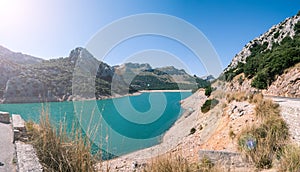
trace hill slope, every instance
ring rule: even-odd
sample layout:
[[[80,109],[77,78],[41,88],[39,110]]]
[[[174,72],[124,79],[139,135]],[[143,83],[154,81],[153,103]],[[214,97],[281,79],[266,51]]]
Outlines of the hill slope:
[[[43,60],[18,53],[14,53],[0,46],[0,71],[5,74],[0,77],[0,98],[3,103],[37,102],[54,101],[60,101],[96,98],[97,99],[105,98],[113,95],[124,95],[135,92],[139,90],[168,89],[195,89],[199,87],[206,87],[210,83],[195,76],[191,76],[184,71],[171,67],[167,67],[154,69],[148,64],[139,64],[129,63],[112,67],[98,60],[84,48],[76,48],[70,52],[69,57],[47,60]],[[76,93],[71,91],[76,89]],[[73,71],[76,69],[76,73]]]
[[[278,78],[284,78],[293,75],[291,74],[282,75],[285,73],[289,73],[293,69],[285,71],[290,68],[294,68],[296,64],[300,63],[300,16],[296,15],[287,19],[279,24],[274,26],[268,31],[259,37],[251,41],[244,47],[242,51],[235,56],[220,78],[227,81],[231,81],[232,90],[251,90],[250,87],[258,89],[266,89],[273,88],[271,92],[275,95],[283,95],[279,90],[275,92],[274,86],[270,87]],[[299,76],[295,78],[295,82],[291,82],[286,79],[282,79],[276,82],[276,85],[284,85],[288,88],[299,88],[300,83],[298,82]],[[300,92],[298,91],[293,91],[287,95],[294,97],[299,97]],[[279,82],[290,82],[288,83],[277,83]]]

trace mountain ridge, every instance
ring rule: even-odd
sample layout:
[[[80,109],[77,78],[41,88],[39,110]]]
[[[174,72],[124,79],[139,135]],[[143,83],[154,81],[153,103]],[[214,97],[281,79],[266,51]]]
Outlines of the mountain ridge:
[[[172,67],[158,68],[153,68],[148,64],[139,64],[129,63],[116,66],[110,66],[103,62],[99,61],[89,52],[84,48],[78,47],[70,51],[69,57],[62,57],[57,59],[43,60],[31,56],[23,55],[27,57],[15,62],[5,58],[5,54],[14,54],[5,48],[2,48],[4,54],[0,60],[0,70],[7,75],[0,76],[0,98],[3,103],[20,103],[56,101],[65,101],[96,98],[101,99],[113,96],[112,94],[121,96],[141,90],[166,89],[186,89],[190,90],[209,85],[209,82],[188,74],[183,70]],[[32,57],[32,60],[24,64],[22,62]],[[94,78],[89,76],[95,76]]]

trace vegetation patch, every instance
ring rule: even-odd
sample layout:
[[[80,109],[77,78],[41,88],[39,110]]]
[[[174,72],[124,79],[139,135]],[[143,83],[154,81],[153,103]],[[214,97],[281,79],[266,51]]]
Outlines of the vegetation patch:
[[[283,119],[280,116],[279,106],[275,104],[269,100],[263,100],[260,102],[258,102],[255,109],[257,118],[261,121],[261,124],[257,126],[253,126],[244,130],[241,134],[238,139],[239,150],[242,152],[252,160],[257,168],[262,168],[266,169],[272,167],[274,159],[279,157],[281,154],[283,149],[288,142],[289,134],[287,125]]]
[[[190,135],[194,134],[196,131],[196,129],[195,128],[191,128],[190,133]]]
[[[207,113],[207,112],[215,107],[219,102],[217,99],[210,99],[206,100],[206,101],[201,108],[201,112],[203,113]]]
[[[300,171],[300,147],[296,145],[288,145],[286,146],[285,146],[282,152],[280,163],[280,167],[279,170],[280,172],[284,172],[288,171],[293,172]]]
[[[229,70],[224,73],[220,78],[227,81],[231,81],[233,78],[241,73],[244,73],[246,77],[250,79],[253,78],[251,85],[256,88],[261,89],[266,89],[276,78],[276,76],[281,75],[287,68],[291,67],[300,62],[300,21],[295,26],[295,30],[296,34],[293,39],[289,37],[283,39],[280,44],[274,43],[271,50],[267,49],[268,45],[266,42],[263,44],[256,43],[250,48],[251,54],[249,57],[247,57],[246,63],[238,63],[237,67]],[[275,36],[279,36],[279,33],[275,33]]]
[[[206,157],[201,160],[200,163],[191,163],[185,159],[181,156],[172,157],[171,155],[167,155],[169,156],[158,157],[154,158],[150,164],[143,169],[144,172],[221,172],[222,170],[218,167],[212,163],[210,159]]]
[[[95,160],[91,153],[91,145],[88,139],[83,137],[82,133],[78,130],[74,130],[72,133],[72,137],[68,137],[67,133],[62,124],[59,129],[55,128],[51,123],[48,115],[41,115],[40,123],[38,127],[31,122],[27,123],[26,127],[29,135],[29,140],[33,145],[36,151],[40,161],[43,166],[43,171],[48,171],[50,172],[55,171],[59,172],[74,171],[95,171],[94,166]]]

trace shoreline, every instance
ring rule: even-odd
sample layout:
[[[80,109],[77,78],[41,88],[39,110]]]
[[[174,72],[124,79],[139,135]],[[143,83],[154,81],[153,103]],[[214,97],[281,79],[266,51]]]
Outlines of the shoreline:
[[[124,95],[118,95],[118,94],[110,96],[104,96],[98,99],[96,97],[92,98],[73,97],[72,98],[72,94],[68,99],[64,100],[62,99],[58,99],[51,101],[42,101],[37,99],[32,101],[24,101],[28,98],[23,99],[25,100],[20,102],[19,101],[17,102],[11,101],[13,102],[6,102],[4,103],[4,100],[2,99],[0,99],[0,104],[16,104],[39,103],[44,103],[59,102],[63,102],[80,101],[85,101],[100,100],[104,100],[108,99],[119,98],[129,96],[138,96],[142,94],[143,93],[166,92],[190,92],[193,90],[141,90],[136,92],[129,94],[131,93],[128,93]]]
[[[154,92],[192,92],[192,90],[142,90],[137,92],[144,93],[148,93],[151,92],[149,93]]]
[[[127,165],[128,167],[128,163],[136,161],[140,164],[145,163],[153,158],[166,153],[174,151],[177,147],[183,143],[184,139],[189,136],[190,130],[193,126],[197,125],[197,120],[201,107],[196,105],[203,102],[206,100],[206,96],[204,95],[204,91],[198,91],[189,97],[185,99],[180,101],[181,106],[184,110],[181,115],[176,121],[164,134],[160,142],[156,145],[123,155],[110,160],[104,161],[111,169],[119,169],[123,168]],[[191,108],[196,107],[195,110]]]

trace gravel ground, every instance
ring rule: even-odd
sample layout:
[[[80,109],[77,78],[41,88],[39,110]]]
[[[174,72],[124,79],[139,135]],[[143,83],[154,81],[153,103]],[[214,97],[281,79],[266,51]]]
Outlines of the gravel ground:
[[[15,166],[15,165],[13,162],[14,155],[15,149],[13,142],[13,133],[11,124],[6,124],[0,123],[0,172],[12,172],[16,171]]]

